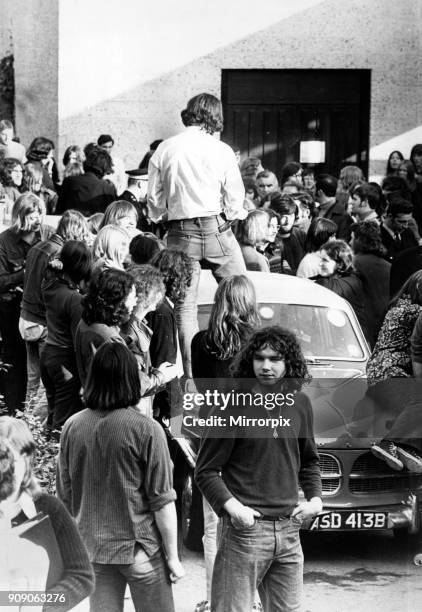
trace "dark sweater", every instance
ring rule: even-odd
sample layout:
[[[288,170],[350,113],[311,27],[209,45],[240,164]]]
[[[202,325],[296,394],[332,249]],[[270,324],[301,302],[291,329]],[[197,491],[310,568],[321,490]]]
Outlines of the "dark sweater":
[[[222,515],[225,502],[234,497],[242,503],[257,510],[263,515],[280,516],[289,516],[298,501],[298,487],[300,483],[307,499],[317,496],[321,498],[321,482],[318,456],[313,435],[313,421],[312,408],[309,400],[303,393],[296,393],[294,406],[281,408],[281,416],[292,419],[290,427],[277,427],[278,438],[273,438],[271,428],[269,437],[257,437],[257,428],[230,423],[230,416],[262,417],[278,418],[279,408],[267,412],[263,406],[234,408],[225,411],[226,424],[220,432],[225,438],[207,437],[202,441],[195,472],[196,483],[217,514]],[[213,436],[218,434],[217,428],[213,428]]]
[[[192,368],[193,377],[196,379],[226,379],[231,378],[229,367],[234,359],[232,358],[222,360],[216,355],[215,350],[208,343],[206,338],[207,330],[204,330],[197,333],[194,337],[191,344]],[[198,390],[200,391],[200,380]]]
[[[367,339],[371,347],[374,346],[386,312],[389,301],[390,265],[386,260],[379,256],[372,254],[367,254],[359,253],[354,256],[354,266],[358,274],[362,281],[364,293],[364,303],[366,315],[366,322],[368,335]]]
[[[22,316],[25,320],[34,322],[41,325],[46,325],[45,305],[42,297],[41,286],[49,262],[59,254],[64,244],[63,238],[55,233],[50,239],[39,243],[30,249],[27,259],[25,269],[23,297],[22,298]]]
[[[88,325],[82,320],[78,324],[75,335],[75,348],[78,371],[82,386],[85,385],[89,367],[93,357],[96,351],[103,343],[115,341],[124,343],[117,327],[96,323]]]
[[[348,301],[352,307],[358,319],[366,338],[370,335],[368,331],[367,317],[365,312],[364,295],[364,290],[362,281],[358,275],[354,272],[343,274],[336,273],[329,277],[323,277],[319,275],[313,278],[317,283],[331,290],[341,297]]]
[[[217,388],[220,392],[230,391],[232,387],[232,379],[230,367],[234,358],[224,359],[220,359],[216,354],[215,349],[208,344],[207,337],[207,329],[197,333],[194,337],[191,344],[192,372],[196,388],[200,393],[204,393],[208,390],[212,391]],[[205,405],[199,409],[199,416],[204,419],[209,415],[210,409]]]
[[[166,297],[155,311],[148,314],[146,318],[149,326],[153,332],[149,349],[152,366],[157,368],[164,362],[175,364],[177,360],[177,349],[178,345],[177,334],[177,327],[173,308]],[[180,380],[176,378],[166,385],[165,389],[157,393],[154,398],[154,414],[167,418],[173,417],[182,412],[181,393]]]
[[[337,226],[336,238],[344,240],[349,243],[351,236],[351,232],[350,228],[354,221],[350,214],[348,214],[341,199],[340,201],[336,201],[325,211],[320,215],[325,218],[333,221]]]
[[[46,310],[46,318],[48,333],[46,342],[48,344],[73,350],[74,346],[74,339],[77,327],[81,318],[82,311],[82,307],[81,303],[82,297],[76,286],[62,276],[58,275],[42,283],[42,294]]]
[[[65,612],[72,609],[92,592],[94,588],[94,576],[92,567],[89,561],[87,551],[79,534],[78,528],[63,504],[58,498],[42,492],[34,501],[35,507],[38,513],[42,513],[49,516],[56,538],[63,562],[63,572],[61,580],[45,592],[48,593],[64,593],[66,602],[59,602],[44,607],[49,612]],[[26,516],[22,512],[12,524],[20,524],[26,520]]]
[[[390,284],[390,295],[391,299],[400,290],[403,285],[413,273],[422,269],[422,246],[418,246],[404,250],[395,257],[391,265]]]
[[[117,198],[115,187],[111,182],[99,178],[90,171],[82,175],[76,176],[66,177],[63,181],[56,209],[56,214],[61,214],[69,209],[76,209],[87,217],[98,212],[104,212],[107,206]]]
[[[21,232],[16,233],[13,228],[9,228],[0,234],[0,299],[8,301],[16,296],[16,291],[21,295],[20,289],[22,288],[24,279],[24,270],[26,259],[30,250],[36,243],[40,241],[41,235],[37,233],[32,244],[28,244],[23,238]]]
[[[305,254],[305,247],[306,233],[299,228],[293,227],[289,236],[281,239],[280,244],[282,248],[281,255],[282,259],[287,261],[291,269],[291,274],[295,275],[300,262],[303,258]],[[280,233],[278,239],[283,236]]]

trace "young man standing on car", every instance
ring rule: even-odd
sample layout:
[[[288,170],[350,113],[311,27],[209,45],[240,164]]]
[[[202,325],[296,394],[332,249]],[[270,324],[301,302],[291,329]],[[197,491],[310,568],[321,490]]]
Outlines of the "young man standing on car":
[[[206,262],[218,282],[224,277],[244,273],[246,269],[241,251],[230,227],[233,220],[246,218],[247,212],[243,206],[245,192],[239,168],[232,148],[215,138],[214,134],[221,131],[223,127],[221,102],[213,95],[202,93],[191,99],[181,114],[182,120],[187,129],[183,132],[164,141],[160,144],[149,162],[148,200],[149,216],[154,223],[166,221],[169,227],[167,243],[169,248],[182,250],[195,260],[191,282],[183,302],[177,303],[175,312],[179,330],[180,345],[186,377],[191,378],[191,340],[198,330],[197,313],[197,297],[201,262]]]
[[[220,518],[218,548],[213,574],[211,610],[215,612],[242,612],[252,609],[256,588],[259,593],[265,612],[291,612],[300,610],[303,578],[303,555],[298,532],[303,521],[322,511],[320,467],[313,434],[312,410],[308,397],[299,391],[308,374],[305,360],[294,335],[279,327],[271,327],[255,332],[239,356],[234,374],[237,379],[250,379],[248,387],[254,399],[247,405],[240,406],[237,401],[223,413],[226,425],[218,430],[210,428],[201,445],[196,468],[196,480],[199,487]],[[268,421],[268,425],[243,425],[242,417],[252,420],[256,418],[260,423]],[[298,487],[300,483],[307,501],[298,501]],[[265,400],[278,394],[278,402]],[[256,402],[257,396],[265,398],[263,403]],[[243,385],[239,397],[245,395]]]

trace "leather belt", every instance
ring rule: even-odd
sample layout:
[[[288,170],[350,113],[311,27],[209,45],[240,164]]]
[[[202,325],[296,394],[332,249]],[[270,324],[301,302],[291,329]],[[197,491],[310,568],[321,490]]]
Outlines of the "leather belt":
[[[282,516],[278,516],[262,515],[255,518],[259,521],[270,521],[274,522],[284,520],[289,520],[290,518],[290,516],[285,516],[287,515]]]

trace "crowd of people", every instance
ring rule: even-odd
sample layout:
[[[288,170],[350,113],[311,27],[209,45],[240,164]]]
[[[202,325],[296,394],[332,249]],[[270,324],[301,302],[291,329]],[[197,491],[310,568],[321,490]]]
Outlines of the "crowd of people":
[[[186,130],[170,139],[154,141],[137,169],[125,170],[122,160],[113,154],[114,139],[104,133],[93,144],[68,146],[63,157],[63,173],[58,172],[52,140],[37,137],[26,150],[16,139],[11,121],[0,120],[0,267],[1,388],[8,416],[0,420],[0,512],[15,525],[41,511],[50,514],[64,562],[63,579],[47,588],[66,591],[69,606],[91,593],[91,610],[122,610],[125,587],[129,584],[136,610],[174,610],[171,583],[184,576],[177,549],[177,523],[171,465],[163,425],[180,412],[179,398],[188,379],[194,379],[199,390],[202,378],[250,378],[253,392],[283,390],[286,379],[307,380],[307,366],[297,339],[289,330],[276,327],[261,330],[255,291],[245,271],[298,275],[329,289],[350,302],[373,354],[368,365],[369,393],[375,399],[386,396],[385,383],[392,377],[422,376],[422,144],[415,144],[407,161],[399,151],[391,152],[382,184],[367,182],[360,167],[348,164],[337,177],[291,161],[280,168],[264,168],[257,157],[239,158],[240,152],[214,137],[223,127],[220,101],[207,93],[193,97],[181,114]],[[196,612],[258,609],[262,605],[265,611],[299,609],[303,560],[298,533],[302,521],[322,511],[321,482],[312,426],[312,409],[299,384],[295,390],[295,435],[286,436],[275,428],[271,439],[247,439],[237,431],[225,440],[203,439],[195,472],[204,502],[207,599],[197,605]],[[34,440],[13,416],[31,408],[44,391],[49,405],[43,430],[50,441],[60,443],[56,500],[40,491],[30,468]],[[402,422],[371,450],[395,469],[422,471],[422,457]],[[209,269],[219,284],[207,330],[198,331],[197,302],[201,267]],[[19,476],[16,461],[22,454],[27,464],[27,477]],[[221,534],[217,542],[217,517],[221,517]],[[47,215],[56,215],[57,223],[49,225]],[[297,501],[299,484],[306,500]],[[77,520],[76,530],[67,512]]]

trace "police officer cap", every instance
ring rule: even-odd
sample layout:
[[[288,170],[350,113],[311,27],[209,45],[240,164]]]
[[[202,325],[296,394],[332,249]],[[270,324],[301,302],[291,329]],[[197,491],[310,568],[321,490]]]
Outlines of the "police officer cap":
[[[137,168],[139,169],[128,170],[124,172],[130,177],[130,178],[142,180],[148,180],[148,169],[146,168],[141,169]]]

